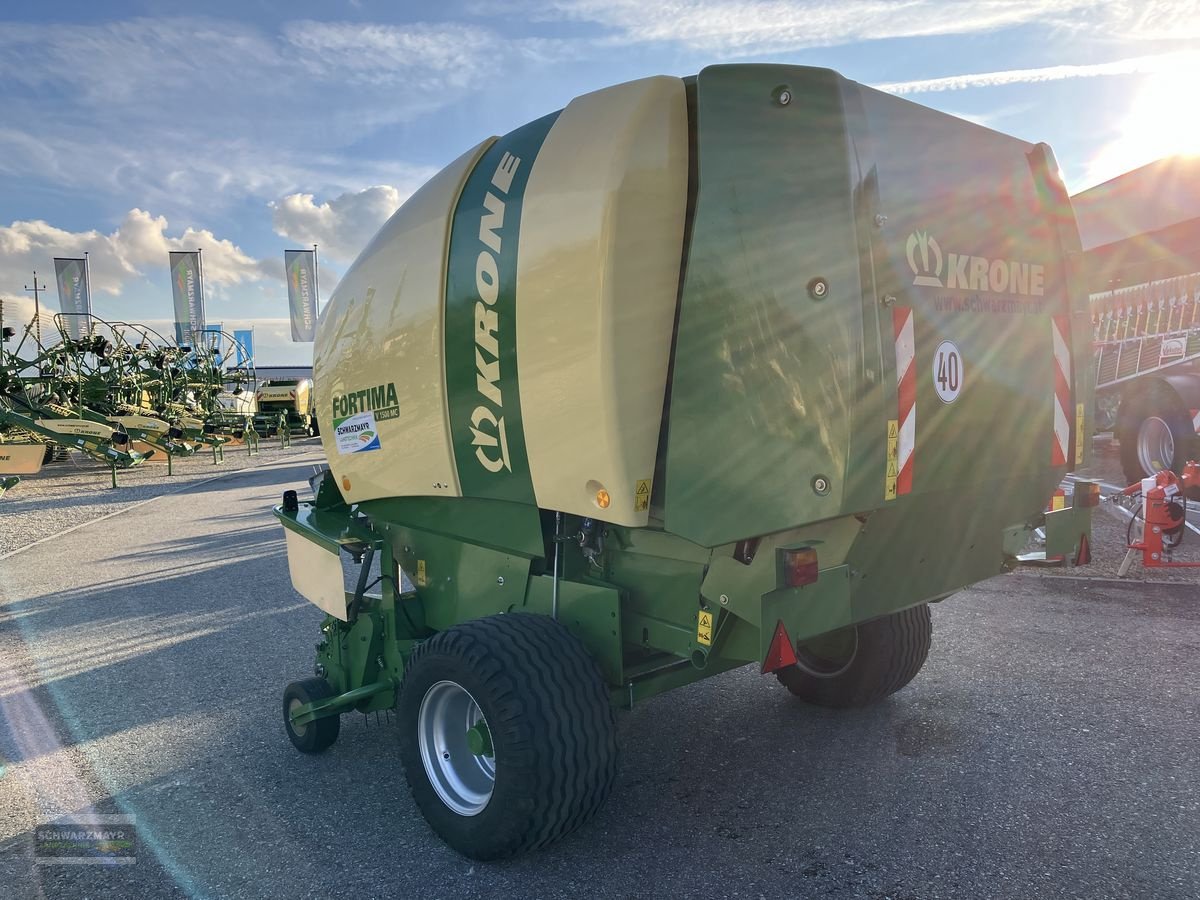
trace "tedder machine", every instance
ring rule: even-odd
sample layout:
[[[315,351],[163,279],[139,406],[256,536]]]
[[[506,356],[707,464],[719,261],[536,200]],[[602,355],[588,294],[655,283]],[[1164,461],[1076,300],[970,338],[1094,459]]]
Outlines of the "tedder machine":
[[[544,846],[589,820],[612,788],[618,759],[613,709],[751,663],[805,701],[835,708],[871,704],[902,688],[920,671],[931,644],[930,604],[1012,565],[1033,531],[1045,527],[1046,555],[1086,562],[1095,485],[1077,481],[1072,503],[1050,514],[1044,507],[1069,467],[1086,462],[1092,385],[1088,294],[1075,280],[1076,225],[1052,151],[858,85],[828,70],[768,65],[708,67],[693,78],[652,77],[581,96],[556,112],[471,148],[418,191],[383,227],[343,278],[319,323],[314,355],[321,437],[329,461],[309,501],[287,491],[279,508],[294,587],[324,611],[313,677],[286,686],[282,706],[289,739],[303,752],[323,751],[337,739],[341,713],[397,710],[401,760],[417,805],[437,833],[461,853],[484,860]],[[359,568],[346,587],[343,557]]]
[[[31,322],[18,342],[14,327],[3,328],[4,342],[0,344],[0,477],[36,473],[57,447],[76,450],[111,467],[114,487],[117,470],[138,465],[158,454],[165,456],[169,470],[174,457],[192,455],[207,446],[218,461],[228,440],[251,430],[251,412],[231,415],[218,402],[231,391],[242,395],[249,368],[231,369],[216,346],[194,347],[172,343],[147,326],[105,321],[89,315],[84,328],[62,313],[54,318],[59,340],[44,343]],[[207,332],[206,343],[218,339]]]

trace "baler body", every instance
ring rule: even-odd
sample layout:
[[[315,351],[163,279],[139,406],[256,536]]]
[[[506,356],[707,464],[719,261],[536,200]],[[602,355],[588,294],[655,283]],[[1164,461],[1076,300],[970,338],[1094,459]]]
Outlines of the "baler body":
[[[856,84],[827,70],[765,65],[711,67],[692,79],[648,78],[579,97],[562,110],[471,148],[409,199],[346,272],[320,320],[314,354],[318,417],[330,471],[315,503],[283,511],[296,587],[331,613],[330,628],[351,630],[369,604],[339,590],[333,568],[340,545],[373,546],[413,580],[414,592],[392,598],[409,616],[370,627],[401,638],[379,670],[369,648],[360,666],[326,650],[320,663],[337,690],[352,691],[375,677],[399,679],[410,647],[429,634],[481,616],[521,610],[552,613],[580,636],[622,703],[749,661],[767,665],[780,626],[793,644],[942,597],[1003,570],[1023,546],[1068,468],[1086,461],[1090,393],[1086,294],[1072,276],[1079,236],[1050,148],[1028,143]],[[1070,523],[1056,553],[1073,558],[1086,553],[1087,511],[1069,510]],[[815,551],[819,576],[801,585],[789,580],[784,559],[802,548]]]

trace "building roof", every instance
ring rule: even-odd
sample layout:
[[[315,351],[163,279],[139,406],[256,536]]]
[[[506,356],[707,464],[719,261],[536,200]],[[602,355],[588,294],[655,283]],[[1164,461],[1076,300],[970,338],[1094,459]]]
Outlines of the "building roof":
[[[1200,156],[1175,156],[1159,160],[1074,195],[1072,199],[1083,247],[1087,250],[1168,228],[1193,219],[1200,219]]]
[[[1144,283],[1200,271],[1200,157],[1167,157],[1075,195],[1072,201],[1085,254],[1084,272],[1089,292],[1102,292],[1124,285]]]

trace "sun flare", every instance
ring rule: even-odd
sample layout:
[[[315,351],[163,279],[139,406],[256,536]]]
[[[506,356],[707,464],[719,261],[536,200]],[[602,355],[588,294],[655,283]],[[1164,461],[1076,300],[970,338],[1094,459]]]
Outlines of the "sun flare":
[[[1200,55],[1192,55],[1176,65],[1148,76],[1120,126],[1118,136],[1099,150],[1089,167],[1090,181],[1094,183],[1109,179],[1164,157],[1176,155],[1200,155],[1200,118],[1195,112],[1200,86]]]

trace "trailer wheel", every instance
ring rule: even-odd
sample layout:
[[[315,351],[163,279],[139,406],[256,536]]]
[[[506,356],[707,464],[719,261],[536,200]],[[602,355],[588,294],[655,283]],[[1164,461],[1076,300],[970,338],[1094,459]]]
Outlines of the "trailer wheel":
[[[311,678],[302,681],[290,683],[285,689],[283,696],[283,714],[286,732],[293,745],[302,752],[313,754],[323,752],[335,742],[340,733],[340,716],[336,715],[318,719],[304,725],[294,726],[290,718],[292,710],[308,703],[334,696],[335,692],[324,678]]]
[[[922,604],[906,610],[836,631],[800,645],[797,649],[798,664],[776,671],[777,678],[793,695],[816,705],[839,708],[868,706],[903,688],[917,675],[925,662],[931,644],[932,626],[928,604]]]
[[[546,846],[590,820],[608,796],[616,775],[617,755],[615,722],[608,693],[597,666],[579,640],[548,616],[518,613],[492,616],[466,622],[438,634],[416,647],[400,689],[398,701],[401,759],[415,802],[433,829],[456,851],[479,860],[495,859]]]
[[[1173,469],[1178,475],[1188,458],[1196,440],[1190,416],[1176,392],[1162,383],[1152,385],[1122,401],[1117,430],[1122,466],[1127,483],[1132,484],[1163,469]]]

